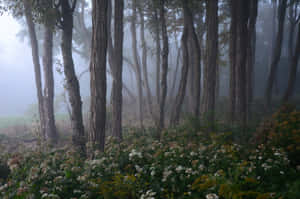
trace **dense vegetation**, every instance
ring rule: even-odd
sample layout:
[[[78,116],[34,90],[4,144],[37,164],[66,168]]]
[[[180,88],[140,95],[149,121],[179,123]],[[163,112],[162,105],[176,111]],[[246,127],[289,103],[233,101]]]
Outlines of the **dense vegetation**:
[[[142,131],[134,128],[124,129],[124,140],[120,145],[114,137],[108,137],[106,145],[106,151],[103,153],[97,150],[92,152],[90,157],[86,159],[81,157],[71,148],[67,146],[56,149],[41,146],[34,150],[17,151],[13,154],[1,154],[2,165],[0,169],[1,182],[0,191],[0,198],[142,198],[170,198],[245,199],[269,199],[274,198],[291,199],[300,198],[300,175],[299,170],[300,158],[300,112],[289,106],[285,106],[268,119],[264,121],[248,140],[241,142],[241,137],[246,135],[224,131],[220,126],[220,132],[207,134],[207,129],[196,120],[191,118],[175,128],[165,130],[160,140],[156,139],[153,130]],[[5,177],[8,167],[11,173]]]

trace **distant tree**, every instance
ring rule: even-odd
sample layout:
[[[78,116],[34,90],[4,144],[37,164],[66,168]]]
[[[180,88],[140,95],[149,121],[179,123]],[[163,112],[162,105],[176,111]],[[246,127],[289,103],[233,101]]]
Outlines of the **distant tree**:
[[[265,103],[266,107],[270,107],[275,79],[276,77],[278,65],[281,55],[282,44],[284,31],[284,24],[286,12],[287,4],[287,0],[279,0],[278,11],[278,30],[277,32],[275,44],[273,48],[272,59],[272,61],[270,65],[270,69],[267,82],[267,86],[265,92]]]
[[[106,112],[106,93],[107,89],[106,68],[107,44],[108,40],[107,29],[108,25],[107,24],[108,20],[107,16],[108,4],[108,0],[92,0],[92,19],[93,23],[92,40],[92,46],[90,70],[91,80],[90,79],[91,91],[91,105],[90,109],[91,113],[90,120],[90,128],[92,140],[96,145],[99,150],[104,151],[105,139]],[[118,42],[122,42],[121,38],[116,32],[117,38],[117,51],[121,50]],[[116,26],[118,30],[115,30],[121,35],[122,31],[120,28],[118,23]],[[120,64],[120,57],[118,57],[119,62],[118,60],[117,64]],[[119,15],[120,13],[119,9],[117,15]],[[122,9],[122,5],[115,5],[117,6],[121,6]],[[120,79],[116,80],[119,82]]]

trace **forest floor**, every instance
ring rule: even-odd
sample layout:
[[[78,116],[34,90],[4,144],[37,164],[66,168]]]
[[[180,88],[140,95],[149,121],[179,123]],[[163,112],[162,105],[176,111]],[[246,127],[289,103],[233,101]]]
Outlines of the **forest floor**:
[[[200,125],[197,120],[187,119],[178,127],[165,130],[160,140],[156,139],[153,129],[142,130],[135,128],[124,128],[124,141],[120,144],[113,138],[108,136],[107,140],[105,154],[95,150],[90,150],[88,158],[82,158],[67,144],[69,139],[64,140],[66,146],[53,149],[45,145],[36,143],[34,148],[19,137],[17,141],[12,137],[0,136],[0,198],[14,198],[18,199],[35,198],[59,198],[63,199],[72,198],[102,198],[106,199],[115,198],[121,199],[134,198],[166,198],[183,199],[187,198],[226,199],[296,199],[300,197],[300,112],[288,107],[283,107],[271,117],[265,120],[252,132],[246,137],[236,129],[231,131],[223,130],[208,134],[206,128]]]

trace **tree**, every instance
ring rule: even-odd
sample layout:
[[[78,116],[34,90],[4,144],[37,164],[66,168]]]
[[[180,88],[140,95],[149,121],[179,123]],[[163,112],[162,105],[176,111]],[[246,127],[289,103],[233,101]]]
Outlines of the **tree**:
[[[165,16],[165,0],[160,0],[160,4],[159,6],[161,23],[162,37],[163,44],[162,55],[162,67],[161,86],[160,106],[159,127],[159,132],[164,128],[165,124],[165,105],[167,93],[167,81],[168,65],[169,45],[167,29],[166,21]]]
[[[276,77],[278,65],[281,55],[282,43],[284,31],[284,24],[286,12],[287,4],[287,0],[279,0],[278,13],[278,32],[277,32],[275,44],[273,49],[272,60],[270,67],[270,71],[268,76],[267,85],[265,93],[265,101],[266,107],[270,107],[271,102],[274,83]]]
[[[81,154],[85,154],[86,151],[85,146],[85,138],[83,121],[82,112],[82,103],[80,94],[79,83],[75,71],[72,53],[73,29],[73,13],[76,6],[76,0],[74,0],[71,2],[68,0],[60,0],[59,3],[61,12],[60,13],[61,19],[59,19],[60,23],[60,26],[62,30],[62,41],[61,45],[63,61],[64,71],[65,76],[66,80],[66,85],[69,97],[71,108],[71,124],[73,133],[72,140],[74,145],[78,150]]]
[[[115,5],[114,20],[114,54],[113,52],[114,57],[113,74],[112,99],[112,134],[120,140],[122,140],[122,82],[123,60],[123,34],[124,36],[123,30],[124,0],[115,0],[114,7]]]
[[[203,92],[203,115],[207,117],[207,119],[211,126],[211,130],[212,130],[215,117],[215,98],[216,76],[216,72],[218,53],[218,0],[208,0],[206,4],[207,10],[207,27],[206,60],[206,65],[204,69]]]
[[[107,37],[107,21],[108,0],[92,0],[92,19],[93,23],[92,40],[92,46],[90,70],[91,80],[90,79],[91,91],[91,105],[90,128],[92,139],[96,144],[97,148],[101,151],[104,151],[105,139],[106,110],[106,92],[107,88],[106,75],[106,67],[107,45],[108,38]]]

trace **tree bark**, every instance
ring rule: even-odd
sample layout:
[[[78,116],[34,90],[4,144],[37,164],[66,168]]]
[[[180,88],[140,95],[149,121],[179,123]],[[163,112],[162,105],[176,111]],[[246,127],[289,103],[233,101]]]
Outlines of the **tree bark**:
[[[25,0],[24,3],[26,21],[30,38],[32,52],[32,56],[34,68],[35,76],[35,80],[37,92],[38,104],[39,117],[40,123],[40,132],[43,139],[45,139],[45,128],[44,107],[42,88],[41,73],[41,68],[39,58],[39,54],[38,43],[35,28],[35,26],[33,22],[32,11],[31,4],[29,0]]]
[[[136,28],[137,10],[137,4],[136,0],[133,0],[132,4],[132,8],[133,12],[131,22],[131,26],[132,42],[133,56],[135,68],[135,72],[137,84],[138,92],[138,99],[139,113],[139,117],[140,127],[143,128],[143,122],[144,118],[143,111],[143,99],[142,80],[141,67],[139,62],[139,58],[137,48],[137,41]]]
[[[189,69],[189,64],[188,45],[188,37],[189,31],[188,26],[188,22],[187,9],[186,11],[187,5],[187,1],[183,0],[184,10],[184,27],[181,42],[183,58],[183,62],[181,74],[181,78],[178,92],[174,103],[170,121],[171,126],[176,126],[179,122],[182,106],[186,91],[188,73]]]
[[[108,19],[107,21],[108,0],[92,0],[92,20],[93,24],[92,37],[92,46],[90,70],[91,79],[90,82],[91,92],[90,125],[90,129],[92,136],[93,141],[96,145],[96,146],[100,151],[104,151],[105,141],[106,110],[106,94],[107,90],[106,67],[107,45],[108,37],[107,25]]]
[[[251,109],[253,101],[254,72],[255,59],[256,45],[256,23],[258,8],[258,0],[253,0],[251,1],[250,2],[250,7],[248,31],[248,39],[247,58],[246,75],[247,73],[247,83],[246,87],[247,91],[247,119],[248,121],[250,117],[251,119]]]
[[[236,60],[236,98],[236,104],[237,116],[239,125],[241,125],[243,133],[244,132],[245,132],[246,125],[246,121],[247,117],[246,118],[247,110],[247,103],[246,96],[247,98],[246,85],[246,67],[247,51],[248,41],[247,43],[248,35],[248,31],[247,27],[249,14],[249,2],[245,3],[243,1],[243,3],[239,1],[237,4],[237,48],[236,53],[237,51]]]
[[[115,0],[114,31],[114,55],[115,63],[113,73],[114,79],[113,77],[112,96],[112,135],[116,137],[120,142],[122,139],[122,85],[123,79],[122,81],[123,63],[123,27],[124,5],[124,0]]]
[[[44,76],[44,80],[45,84],[44,89],[44,100],[45,122],[45,129],[46,139],[49,139],[51,144],[56,144],[58,139],[58,136],[55,123],[54,108],[54,86],[53,65],[53,36],[54,26],[52,22],[50,22],[45,24],[44,29],[45,27],[44,40],[44,53],[43,58]]]
[[[158,11],[156,8],[154,16],[155,18],[155,34],[156,52],[156,90],[157,104],[161,103],[160,102],[160,93],[161,95],[160,88],[160,79],[161,71],[160,73],[161,63],[161,49],[160,36],[160,32],[159,23],[160,23],[158,15]]]
[[[296,80],[297,73],[297,69],[300,55],[300,24],[298,24],[298,32],[297,37],[296,48],[291,61],[290,64],[289,76],[288,85],[283,98],[282,100],[284,103],[288,102],[290,98],[291,98],[294,93]]]
[[[206,49],[207,49],[206,56],[206,62],[207,66],[204,74],[203,101],[203,114],[207,119],[210,125],[210,130],[213,130],[215,117],[215,99],[216,77],[216,72],[218,53],[218,0],[208,0],[207,3],[207,38]]]
[[[237,0],[231,0],[230,3],[231,14],[230,33],[229,49],[230,69],[230,80],[229,99],[229,119],[231,123],[233,123],[235,119],[236,105],[236,53],[237,33]]]
[[[64,68],[64,72],[66,80],[66,85],[69,97],[69,101],[71,106],[71,124],[73,133],[72,140],[73,144],[82,155],[86,154],[85,143],[85,139],[83,122],[82,111],[82,103],[80,93],[79,83],[76,76],[72,54],[72,48],[73,26],[73,9],[68,0],[61,0],[60,3],[61,3],[62,27],[62,41],[61,45],[62,53]]]
[[[286,10],[287,5],[287,1],[285,0],[280,0],[278,8],[278,30],[276,38],[276,42],[274,47],[273,50],[272,61],[270,66],[270,70],[267,82],[267,85],[265,93],[265,103],[267,108],[269,108],[271,104],[273,88],[275,79],[276,79],[278,64],[281,56],[281,52],[282,46],[284,25]]]
[[[161,24],[162,34],[163,47],[162,54],[162,67],[161,86],[160,106],[159,129],[159,138],[162,130],[165,126],[165,105],[167,93],[167,80],[168,66],[169,46],[168,36],[165,15],[165,0],[160,0],[160,9],[159,7],[160,13]]]

